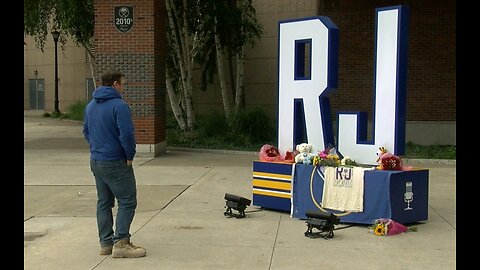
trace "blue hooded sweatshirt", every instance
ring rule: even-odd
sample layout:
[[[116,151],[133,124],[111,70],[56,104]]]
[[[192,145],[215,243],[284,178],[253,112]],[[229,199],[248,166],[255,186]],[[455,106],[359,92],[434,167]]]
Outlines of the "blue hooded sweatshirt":
[[[135,132],[132,120],[129,106],[122,98],[121,94],[111,86],[100,86],[93,92],[93,98],[86,107],[84,113],[83,134],[90,146],[91,159],[96,160],[133,160],[136,152],[136,145]]]

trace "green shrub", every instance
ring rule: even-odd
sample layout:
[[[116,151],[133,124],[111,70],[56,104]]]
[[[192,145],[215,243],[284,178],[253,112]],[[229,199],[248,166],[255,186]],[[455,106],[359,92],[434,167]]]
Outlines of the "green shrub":
[[[222,113],[216,112],[197,116],[197,128],[193,131],[181,132],[176,121],[172,114],[167,115],[166,131],[167,135],[167,146],[174,147],[230,150],[251,151],[259,151],[264,144],[277,145],[276,132],[274,125],[262,108],[257,107],[242,110],[238,113],[233,115],[228,122]],[[406,144],[405,155],[401,158],[422,159],[456,159],[456,145],[436,145],[424,146],[409,142]]]
[[[74,120],[83,121],[83,116],[84,110],[87,104],[87,102],[85,101],[77,101],[70,106],[69,107],[67,115],[67,118]]]
[[[70,119],[74,120],[83,121],[83,113],[85,108],[87,104],[87,102],[83,101],[78,101],[68,107],[68,112],[65,113],[61,112],[54,112],[56,111],[50,112],[45,112],[43,113],[43,117],[48,117],[62,119]]]
[[[216,138],[224,136],[224,134],[229,132],[229,127],[226,119],[224,114],[216,111],[203,115],[197,116],[197,129],[202,136],[207,137],[212,137]]]
[[[233,137],[243,140],[243,143],[252,144],[270,142],[274,138],[276,133],[271,120],[265,111],[260,107],[253,107],[239,110],[236,114],[233,114],[230,120],[230,124]]]
[[[167,136],[167,146],[211,149],[236,150],[253,151],[258,151],[264,143],[268,143],[272,144],[275,139],[275,131],[270,119],[263,109],[257,108],[244,109],[232,115],[228,121],[222,112],[213,112],[206,114],[196,116],[196,126],[195,130],[186,132],[181,132],[172,113],[167,116],[166,130]]]
[[[177,122],[173,114],[174,113],[167,113],[167,114],[165,118],[166,119],[165,126],[167,130],[179,130],[179,127]]]

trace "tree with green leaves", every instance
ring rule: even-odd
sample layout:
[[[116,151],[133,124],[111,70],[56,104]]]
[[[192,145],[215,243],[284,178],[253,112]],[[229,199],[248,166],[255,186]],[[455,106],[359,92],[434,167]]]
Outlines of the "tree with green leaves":
[[[201,70],[201,80],[200,90],[205,90],[208,84],[212,84],[214,75],[218,74],[225,116],[229,119],[231,114],[236,112],[244,106],[244,95],[243,70],[245,59],[245,47],[249,44],[253,46],[255,39],[260,37],[262,28],[255,18],[255,11],[249,0],[166,0],[169,22],[168,35],[169,59],[167,59],[167,88],[175,117],[182,130],[193,130],[195,122],[193,107],[190,102],[193,91],[193,72],[197,69]],[[230,77],[231,87],[227,89],[226,76]],[[224,64],[224,58],[228,61],[228,70]]]
[[[193,49],[201,47],[199,44],[204,40],[198,37],[199,31],[191,30],[193,16],[189,16],[190,11],[195,9],[188,5],[186,0],[165,0],[167,13],[167,36],[166,85],[167,91],[174,116],[182,131],[193,130],[195,126],[195,116],[192,99],[193,91],[193,60],[198,50]]]
[[[243,79],[245,59],[245,48],[249,45],[253,46],[256,39],[260,37],[263,31],[255,16],[255,9],[253,8],[251,0],[228,0],[224,1],[213,1],[215,21],[214,33],[215,37],[215,45],[217,57],[217,67],[223,99],[225,112],[227,119],[231,113],[235,113],[245,105],[244,92],[244,83]],[[226,84],[226,75],[221,72],[223,70],[228,70],[231,83],[231,90],[224,89]],[[223,61],[225,53],[227,55],[228,69],[223,69]],[[233,108],[226,104],[233,95],[234,103]]]
[[[59,41],[63,46],[69,36],[76,44],[85,48],[90,59],[90,63],[92,72],[92,77],[95,78],[95,56],[92,49],[94,45],[93,43],[94,27],[94,11],[93,0],[85,0],[81,1],[75,0],[24,0],[24,35],[29,35],[33,37],[36,43],[36,47],[43,51],[44,46],[48,35],[53,31],[57,31],[61,33]]]
[[[193,130],[195,126],[195,112],[192,98],[194,89],[193,76],[196,69],[201,70],[202,82],[200,89],[205,89],[208,84],[212,83],[214,74],[218,73],[226,117],[243,106],[244,102],[243,71],[245,56],[244,49],[249,44],[253,45],[256,38],[260,37],[262,30],[255,17],[255,11],[251,4],[251,0],[165,0],[167,12],[167,50],[166,86],[173,112],[181,130]],[[94,11],[93,0],[24,0],[24,34],[33,36],[37,45],[42,51],[48,34],[53,31],[59,31],[61,35],[59,41],[64,44],[68,36],[78,45],[84,46],[90,59],[92,77],[95,78],[95,71],[94,38]],[[228,70],[232,88],[226,89],[226,75],[223,70]],[[228,60],[228,69],[223,66],[224,57]],[[232,98],[235,104],[232,110]]]

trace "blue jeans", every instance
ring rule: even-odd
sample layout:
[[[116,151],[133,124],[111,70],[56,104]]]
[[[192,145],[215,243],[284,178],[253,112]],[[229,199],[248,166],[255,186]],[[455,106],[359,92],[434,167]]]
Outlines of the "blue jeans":
[[[100,246],[110,246],[120,240],[130,238],[129,230],[134,217],[137,204],[137,197],[136,182],[132,165],[127,167],[126,160],[102,161],[94,160],[90,160],[90,166],[96,182],[97,196],[97,207],[96,214]],[[118,205],[118,209],[115,222],[115,232],[113,229],[113,216],[112,209],[115,203],[115,199],[117,199]]]

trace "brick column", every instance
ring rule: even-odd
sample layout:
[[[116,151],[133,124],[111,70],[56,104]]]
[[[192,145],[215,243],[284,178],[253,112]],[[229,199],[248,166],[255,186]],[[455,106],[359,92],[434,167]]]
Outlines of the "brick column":
[[[111,68],[116,68],[126,74],[127,83],[124,98],[130,106],[136,131],[137,147],[137,156],[147,157],[162,154],[166,151],[165,111],[166,101],[165,70],[166,40],[166,11],[164,1],[148,0],[122,1],[116,0],[94,0],[95,23],[96,75],[96,81],[100,80],[101,74]],[[115,8],[125,6],[130,7],[134,15],[130,14],[132,24],[122,28],[115,25],[116,17]]]

